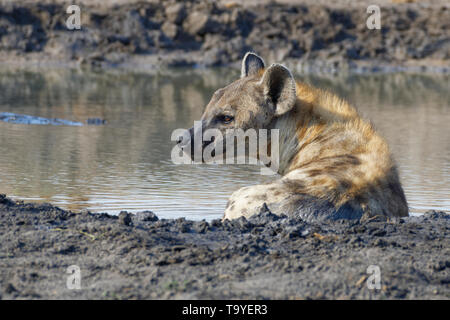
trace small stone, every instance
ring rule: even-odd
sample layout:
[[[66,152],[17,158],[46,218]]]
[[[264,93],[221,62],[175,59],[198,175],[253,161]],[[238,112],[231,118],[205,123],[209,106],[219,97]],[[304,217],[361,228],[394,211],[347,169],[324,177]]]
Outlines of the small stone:
[[[389,244],[387,242],[379,238],[377,239],[373,242],[373,246],[378,247],[385,247]]]
[[[222,223],[221,219],[215,219],[211,221],[211,226],[214,227],[219,227],[223,224]]]
[[[188,224],[182,224],[180,228],[180,232],[183,233],[188,233],[190,232],[190,228]]]
[[[449,264],[449,261],[444,261],[440,260],[442,261],[432,262],[429,265],[430,269],[434,270],[435,271],[442,271],[446,269],[447,268],[447,264]]]
[[[162,25],[161,29],[168,38],[175,39],[178,34],[178,28],[175,24],[168,21],[167,21]]]
[[[304,230],[304,226],[300,225],[300,226],[293,227],[288,229],[286,233],[286,236],[291,239],[297,238],[301,238],[305,237],[310,233],[309,230]]]
[[[17,290],[10,282],[6,287],[5,290],[6,293],[10,294],[18,291]]]
[[[125,211],[121,211],[118,216],[119,220],[119,223],[124,225],[129,226],[133,225],[132,220],[132,214]]]
[[[168,21],[176,24],[180,24],[185,18],[186,16],[186,12],[185,5],[182,3],[176,3],[178,4],[171,5],[166,8],[165,11],[167,18]]]
[[[206,27],[209,21],[209,17],[207,14],[200,12],[194,12],[189,15],[185,21],[184,20],[183,26],[187,33],[193,35],[205,33]]]
[[[205,221],[200,221],[202,222],[195,223],[193,227],[194,230],[198,233],[205,233],[208,229],[209,226],[207,222]]]
[[[249,219],[250,222],[255,225],[263,225],[281,219],[281,217],[272,213],[268,207],[266,203],[264,203],[261,207],[259,213],[252,216]]]
[[[386,235],[386,231],[384,230],[377,230],[372,233],[373,236],[377,236],[381,237]]]
[[[154,222],[159,220],[159,219],[156,215],[156,214],[151,211],[147,211],[148,210],[144,211],[138,212],[135,214],[135,219],[138,221],[143,221],[141,222],[148,221]]]

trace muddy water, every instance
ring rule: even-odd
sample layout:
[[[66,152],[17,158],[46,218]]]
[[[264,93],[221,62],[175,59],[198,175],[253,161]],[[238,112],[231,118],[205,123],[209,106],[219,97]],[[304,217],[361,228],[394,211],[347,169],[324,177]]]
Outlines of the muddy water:
[[[31,125],[0,122],[0,192],[17,199],[51,202],[61,207],[76,210],[86,209],[97,212],[108,212],[152,210],[161,217],[187,217],[191,219],[209,219],[221,217],[227,199],[232,192],[240,187],[266,181],[271,178],[260,175],[259,167],[251,166],[176,165],[171,162],[170,155],[173,145],[169,138],[174,129],[190,127],[198,118],[214,90],[238,77],[236,71],[222,70],[185,70],[169,71],[156,74],[113,72],[86,72],[66,70],[24,71],[0,71],[0,112],[7,112],[82,122],[89,118],[104,118],[108,124],[99,126],[71,126]],[[359,75],[335,77],[297,77],[336,92],[358,107],[362,114],[370,119],[387,139],[398,163],[403,184],[412,214],[419,214],[429,209],[450,210],[450,76],[435,76],[392,74],[388,75]]]

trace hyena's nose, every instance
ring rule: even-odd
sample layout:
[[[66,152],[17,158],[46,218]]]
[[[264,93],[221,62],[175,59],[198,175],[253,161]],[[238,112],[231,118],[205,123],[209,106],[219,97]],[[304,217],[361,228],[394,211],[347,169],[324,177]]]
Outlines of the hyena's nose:
[[[183,148],[184,147],[187,145],[189,139],[188,139],[184,136],[179,136],[176,141],[176,144],[180,146],[179,147]]]
[[[177,138],[176,143],[182,148],[186,147],[190,143],[192,143],[193,137],[193,128],[190,128],[186,133],[182,135]]]

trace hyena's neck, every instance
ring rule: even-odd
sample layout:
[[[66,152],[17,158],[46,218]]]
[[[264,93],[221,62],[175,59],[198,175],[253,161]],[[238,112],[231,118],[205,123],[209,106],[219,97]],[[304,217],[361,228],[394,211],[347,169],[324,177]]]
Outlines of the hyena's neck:
[[[284,175],[298,168],[315,166],[317,162],[326,159],[329,165],[342,163],[343,157],[349,157],[362,152],[372,152],[368,146],[372,146],[374,150],[382,150],[382,154],[375,158],[379,158],[384,156],[389,157],[386,143],[374,132],[371,126],[360,118],[355,109],[338,97],[334,95],[309,86],[304,84],[297,83],[297,94],[298,98],[296,104],[292,110],[275,120],[272,124],[272,128],[279,129],[279,174]],[[350,161],[346,161],[346,166],[358,166],[360,163]]]
[[[299,152],[299,142],[297,136],[297,119],[296,115],[291,111],[275,120],[272,125],[272,128],[279,130],[279,139],[278,143],[279,147],[279,158],[278,173],[282,175],[286,174],[291,166],[293,160]],[[276,150],[272,148],[272,153]],[[274,143],[272,140],[271,145]]]

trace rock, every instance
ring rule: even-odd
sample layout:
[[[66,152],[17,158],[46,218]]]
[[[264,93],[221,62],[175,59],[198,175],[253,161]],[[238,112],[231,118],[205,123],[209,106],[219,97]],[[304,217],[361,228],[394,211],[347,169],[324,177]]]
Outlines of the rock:
[[[238,228],[241,232],[245,232],[252,228],[253,226],[253,224],[246,219],[246,218],[242,216],[240,218],[232,220],[231,222],[233,226]]]
[[[199,221],[201,222],[194,223],[193,228],[194,231],[198,233],[204,233],[208,230],[209,226],[209,224],[205,221]]]
[[[175,39],[177,37],[178,33],[178,26],[171,22],[167,21],[161,26],[161,29],[167,37],[171,39]]]
[[[450,267],[450,262],[449,260],[445,261],[444,260],[441,260],[437,261],[432,261],[428,263],[428,266],[431,270],[439,272],[440,271],[442,271],[449,267]]]
[[[159,49],[167,49],[171,48],[173,44],[171,39],[162,32],[158,30],[152,30],[147,33],[149,38],[153,44],[153,46]]]
[[[18,292],[16,288],[10,283],[9,282],[6,286],[5,291],[5,293],[11,294],[15,292]]]
[[[191,230],[189,225],[187,224],[183,224],[179,227],[181,228],[179,229],[181,233],[189,233],[190,231]]]
[[[443,211],[442,211],[431,210],[424,213],[424,217],[428,218],[432,218],[436,219],[437,218],[446,219],[450,219],[450,214]]]
[[[208,14],[201,12],[196,11],[190,14],[186,19],[183,24],[183,27],[186,32],[192,35],[203,34],[206,32],[206,28],[210,19]]]
[[[182,3],[177,3],[166,7],[165,12],[168,21],[175,24],[181,24],[184,19],[185,19],[186,15],[186,9],[184,4]]]
[[[220,227],[222,224],[221,219],[216,219],[212,220],[210,224],[211,224],[212,227]]]
[[[285,233],[283,235],[289,239],[299,238],[303,238],[309,235],[310,234],[310,230],[305,229],[304,225],[297,225],[299,226],[291,227],[287,228]]]
[[[132,214],[125,211],[123,211],[119,213],[118,218],[119,223],[127,226],[131,226],[133,225],[132,218]]]
[[[135,10],[132,10],[127,12],[125,18],[121,27],[121,32],[126,36],[130,36],[143,33],[145,29],[145,24],[144,26],[143,20],[139,13]]]
[[[282,218],[285,218],[285,216],[279,216],[272,213],[269,208],[268,208],[266,203],[264,203],[261,208],[259,213],[250,217],[249,217],[248,221],[253,224],[256,225],[263,225],[271,222],[276,221]]]
[[[151,211],[140,211],[142,212],[137,212],[134,216],[135,220],[143,222],[148,222],[146,221],[153,222],[158,221],[159,219],[156,215],[156,214]]]

